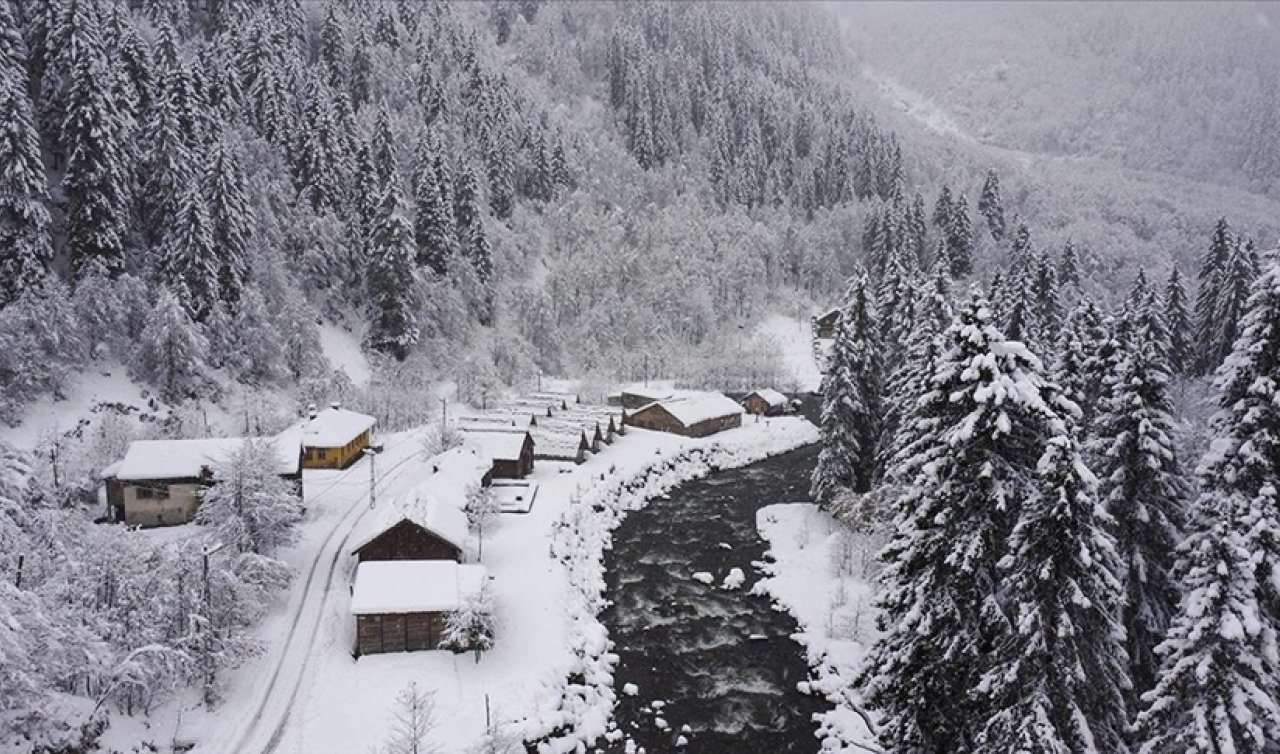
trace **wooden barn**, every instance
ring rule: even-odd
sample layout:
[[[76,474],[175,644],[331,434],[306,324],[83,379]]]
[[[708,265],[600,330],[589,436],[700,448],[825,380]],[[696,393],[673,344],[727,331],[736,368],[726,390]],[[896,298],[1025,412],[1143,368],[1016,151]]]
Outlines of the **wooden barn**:
[[[781,415],[787,411],[789,404],[787,397],[778,391],[771,389],[760,389],[750,393],[744,398],[742,403],[747,412],[754,415],[773,416]]]
[[[529,431],[511,431],[474,427],[463,430],[467,441],[477,446],[484,455],[491,459],[492,465],[488,475],[488,479],[522,479],[533,471],[535,456],[535,442]]]
[[[344,409],[336,404],[309,418],[302,426],[304,455],[303,464],[306,469],[345,469],[361,457],[364,449],[371,445],[372,433],[376,420],[372,416]]]
[[[706,393],[689,393],[673,399],[652,403],[636,411],[627,417],[627,424],[640,428],[666,432],[692,437],[702,437],[728,429],[741,426],[743,409],[738,403],[720,393],[710,392]]]
[[[447,615],[460,608],[467,597],[480,590],[489,576],[482,565],[463,565],[447,560],[363,561],[357,566],[350,609],[356,620],[356,655],[439,649]]]
[[[841,322],[841,311],[838,307],[829,310],[823,314],[815,316],[813,320],[813,328],[816,337],[830,339],[834,338]]]
[[[436,560],[461,561],[469,530],[466,514],[458,507],[435,501],[421,505],[391,505],[377,516],[372,517],[372,523],[361,527],[352,550],[359,562],[403,560],[432,561]]]
[[[153,527],[183,524],[192,520],[200,507],[202,491],[217,482],[215,470],[218,464],[234,455],[248,438],[210,438],[175,440],[145,440],[132,442],[123,459],[104,471],[109,519],[141,527]],[[302,493],[301,468],[302,450],[297,432],[288,432],[272,438],[260,438],[275,445],[278,460],[276,470],[280,477],[293,481],[300,497]]]

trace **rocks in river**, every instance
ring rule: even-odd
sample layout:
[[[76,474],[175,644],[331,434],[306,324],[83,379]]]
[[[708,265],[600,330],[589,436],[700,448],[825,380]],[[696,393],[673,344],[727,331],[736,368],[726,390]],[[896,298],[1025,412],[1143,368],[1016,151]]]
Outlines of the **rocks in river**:
[[[763,634],[752,634],[748,637],[750,641],[767,641],[768,637]]]
[[[711,573],[704,571],[700,571],[692,574],[691,578],[704,584],[711,585],[715,581],[714,577]]]
[[[636,696],[639,690],[636,684],[632,683],[625,683],[622,690],[623,694],[630,696]]]
[[[722,583],[722,588],[728,590],[732,590],[740,588],[745,583],[745,575],[742,569],[735,567],[728,573]]]

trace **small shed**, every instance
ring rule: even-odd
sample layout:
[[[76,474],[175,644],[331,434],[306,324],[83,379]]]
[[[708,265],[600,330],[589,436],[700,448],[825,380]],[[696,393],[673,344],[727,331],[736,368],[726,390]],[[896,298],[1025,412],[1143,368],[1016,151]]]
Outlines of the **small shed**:
[[[789,405],[787,396],[778,391],[766,388],[753,391],[744,398],[742,403],[747,412],[754,415],[775,416],[785,413]]]
[[[294,483],[297,494],[302,495],[301,468],[302,451],[297,434],[287,432],[272,438],[211,438],[172,440],[140,440],[131,443],[123,459],[103,471],[109,518],[142,528],[182,524],[191,521],[200,507],[202,490],[216,482],[215,469],[217,465],[233,456],[248,439],[261,439],[276,446],[276,474]]]
[[[482,453],[491,459],[492,467],[489,475],[490,479],[522,479],[533,471],[535,455],[535,441],[528,430],[506,431],[499,429],[472,427],[464,430],[467,441],[476,445]]]
[[[447,614],[460,608],[469,595],[479,591],[488,578],[487,570],[481,565],[462,565],[451,561],[429,560],[363,561],[357,566],[350,609],[356,620],[356,655],[437,649],[442,641]]]
[[[468,519],[462,509],[437,501],[416,505],[391,505],[374,516],[371,523],[360,528],[352,546],[352,552],[360,562],[391,560],[445,560],[460,561],[469,533]]]
[[[629,425],[645,429],[668,432],[690,437],[702,437],[728,429],[741,426],[742,406],[719,392],[689,393],[673,399],[651,403],[632,413],[626,420]]]
[[[841,309],[836,307],[814,317],[813,321],[813,325],[815,336],[819,338],[831,339],[835,337],[837,331],[840,326],[841,318]]]
[[[353,464],[371,444],[373,427],[376,423],[375,417],[341,408],[336,404],[308,419],[302,426],[303,446],[304,453],[303,464],[306,469],[344,469]]]

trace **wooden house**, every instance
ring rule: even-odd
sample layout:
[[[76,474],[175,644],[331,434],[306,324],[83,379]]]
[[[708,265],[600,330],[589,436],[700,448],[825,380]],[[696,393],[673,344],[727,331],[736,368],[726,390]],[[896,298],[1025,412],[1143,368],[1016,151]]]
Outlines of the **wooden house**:
[[[447,615],[461,607],[468,596],[480,590],[489,577],[482,565],[463,565],[447,560],[398,560],[394,561],[366,561],[358,564],[353,585],[350,609],[356,620],[356,655],[439,649]]]
[[[787,397],[778,391],[770,389],[760,389],[750,393],[744,398],[742,403],[747,412],[754,415],[773,416],[781,415],[787,411],[789,404]]]
[[[840,326],[841,318],[841,311],[838,307],[829,310],[821,314],[814,317],[813,322],[814,335],[819,338],[831,339],[835,337],[837,331]]]
[[[467,441],[477,446],[484,455],[491,459],[491,468],[487,479],[522,479],[533,471],[535,456],[535,442],[529,431],[525,430],[507,431],[509,430],[473,427],[463,429]]]
[[[306,469],[345,469],[361,457],[364,449],[371,445],[373,427],[377,421],[372,416],[344,409],[336,404],[309,418],[302,426],[303,438],[303,464]]]
[[[109,519],[137,526],[150,527],[184,524],[192,520],[200,507],[202,491],[217,482],[215,471],[218,465],[233,456],[248,438],[209,438],[176,440],[148,440],[132,442],[123,459],[104,472]],[[277,457],[276,474],[293,482],[300,496],[302,492],[300,439],[296,432],[286,432],[274,438],[259,438],[274,445]]]
[[[692,437],[703,437],[723,430],[740,426],[743,409],[738,403],[720,393],[710,392],[706,393],[687,393],[672,399],[652,403],[635,411],[626,420],[629,425],[641,428],[672,433]]]
[[[467,518],[461,508],[436,500],[409,505],[392,503],[371,518],[372,523],[360,527],[351,550],[359,562],[371,561],[410,560],[428,561],[437,560],[461,561],[469,530]]]

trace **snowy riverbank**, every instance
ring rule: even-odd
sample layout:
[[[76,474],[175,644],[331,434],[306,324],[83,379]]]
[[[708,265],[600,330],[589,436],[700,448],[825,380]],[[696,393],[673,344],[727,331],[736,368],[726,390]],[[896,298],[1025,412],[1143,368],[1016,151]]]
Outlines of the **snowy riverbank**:
[[[575,751],[580,745],[589,745],[600,740],[621,740],[622,734],[612,723],[612,711],[616,698],[613,677],[616,660],[607,631],[596,616],[606,605],[603,554],[611,545],[613,531],[629,513],[642,507],[651,499],[669,492],[678,485],[707,475],[719,469],[740,467],[817,441],[816,429],[803,418],[790,417],[755,423],[701,440],[677,438],[680,444],[656,449],[643,464],[612,476],[579,491],[558,523],[552,542],[552,552],[565,569],[566,580],[563,601],[570,632],[566,648],[573,659],[550,694],[543,695],[537,708],[524,722],[525,736],[544,739],[538,749],[545,754]]]
[[[760,564],[766,576],[754,585],[753,591],[770,597],[797,620],[802,630],[792,638],[805,647],[813,678],[799,685],[804,692],[822,695],[836,706],[821,717],[819,732],[824,752],[855,752],[880,751],[850,686],[874,628],[870,572],[875,546],[864,537],[845,530],[831,516],[809,503],[768,505],[757,512],[757,528],[770,547],[771,562]]]

